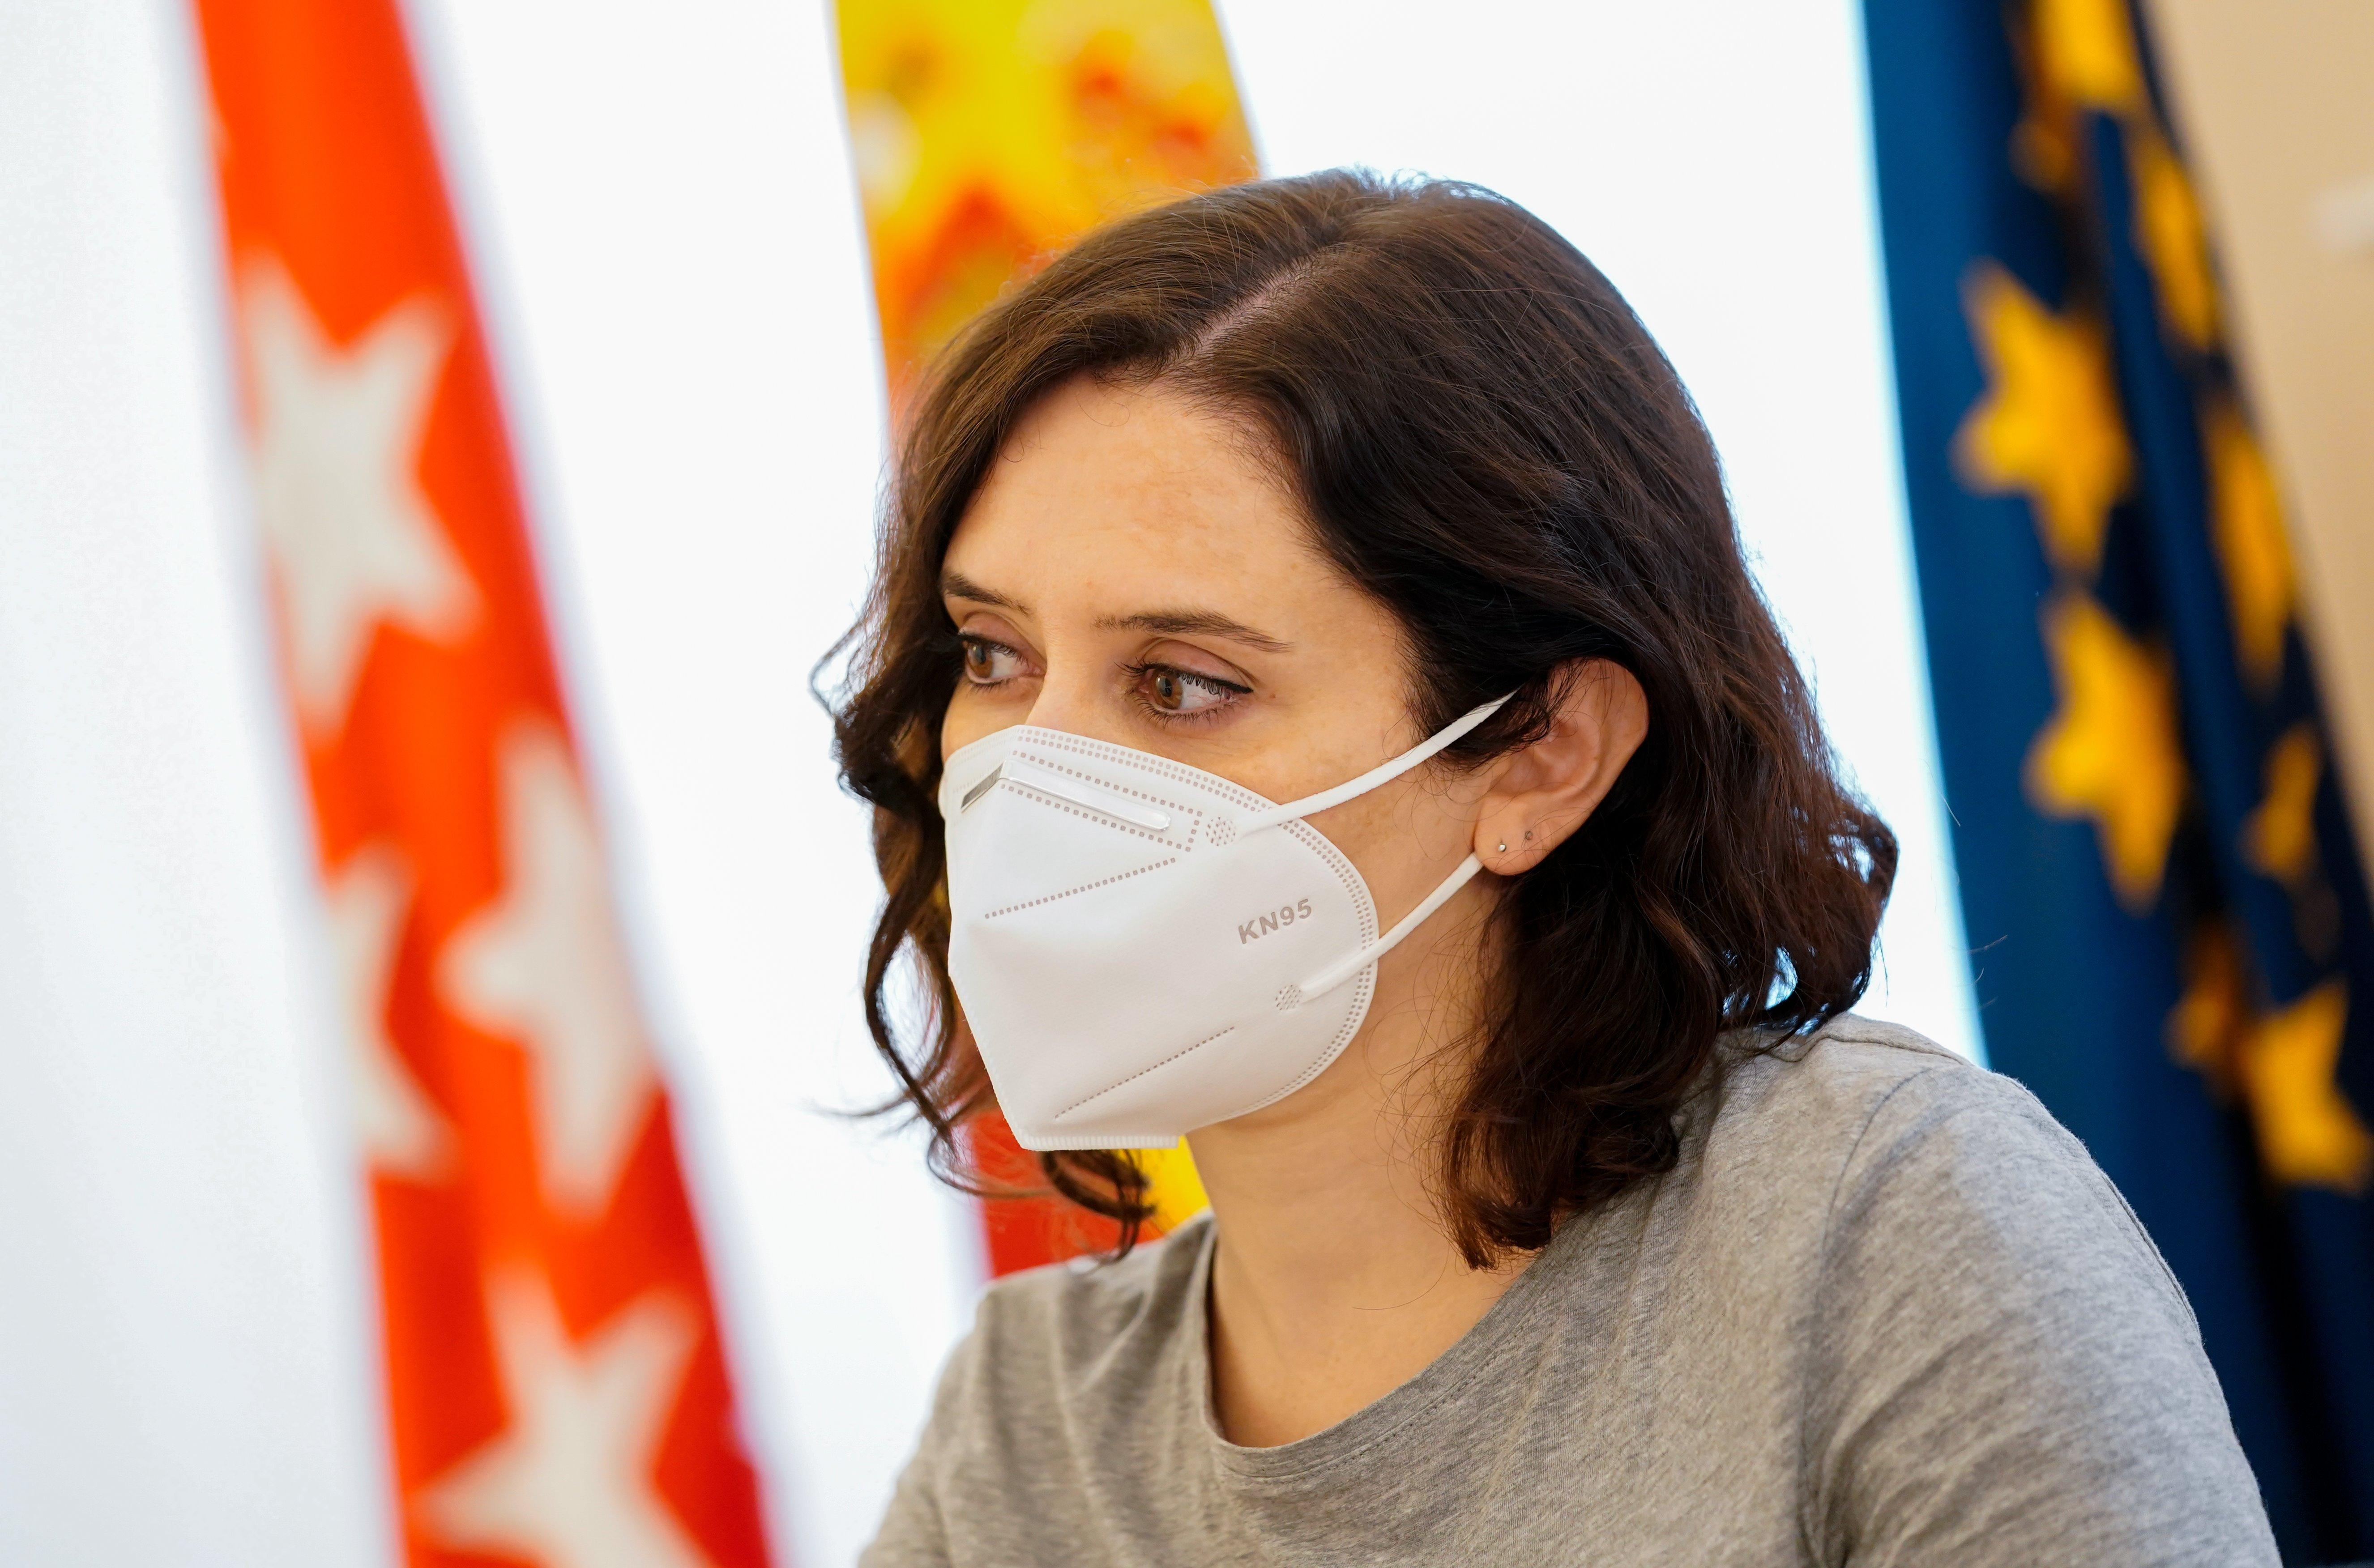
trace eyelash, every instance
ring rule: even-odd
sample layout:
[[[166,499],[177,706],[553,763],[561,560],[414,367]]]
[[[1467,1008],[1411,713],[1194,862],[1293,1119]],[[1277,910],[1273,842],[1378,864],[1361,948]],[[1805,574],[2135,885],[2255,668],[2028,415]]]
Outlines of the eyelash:
[[[1199,712],[1181,713],[1157,708],[1146,696],[1144,685],[1155,675],[1169,675],[1210,693],[1231,699],[1252,695],[1249,687],[1170,664],[1141,661],[1123,666],[1123,673],[1130,677],[1132,697],[1147,716],[1161,723],[1173,726],[1189,726],[1213,722],[1234,701],[1227,699]],[[976,647],[1019,660],[1020,652],[1010,646],[988,638],[960,633],[955,638],[960,658]],[[974,680],[967,671],[965,678],[977,688],[995,687],[1018,677],[1010,676],[995,681]]]
[[[1008,645],[991,638],[971,634],[959,633],[955,635],[955,643],[961,668],[972,649],[979,648],[1019,660],[1022,656],[1018,650]],[[1017,677],[1010,676],[997,681],[974,681],[969,669],[963,669],[962,675],[966,681],[977,686],[991,687],[1001,685]]]
[[[1138,662],[1124,666],[1124,671],[1132,679],[1132,696],[1143,710],[1157,721],[1172,726],[1193,726],[1216,721],[1236,699],[1251,695],[1250,688],[1178,666],[1156,662]],[[1229,698],[1206,709],[1190,713],[1172,712],[1156,707],[1145,695],[1145,683],[1157,674],[1168,674],[1203,690]]]

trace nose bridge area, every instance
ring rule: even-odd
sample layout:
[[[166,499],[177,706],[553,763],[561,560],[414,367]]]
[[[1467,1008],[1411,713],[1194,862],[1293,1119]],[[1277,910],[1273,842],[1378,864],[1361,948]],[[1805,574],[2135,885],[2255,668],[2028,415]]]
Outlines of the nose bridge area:
[[[1058,731],[1118,745],[1132,745],[1133,738],[1117,717],[1108,665],[1081,649],[1057,643],[1046,652],[1046,670],[1032,705],[1018,721],[1032,728]]]

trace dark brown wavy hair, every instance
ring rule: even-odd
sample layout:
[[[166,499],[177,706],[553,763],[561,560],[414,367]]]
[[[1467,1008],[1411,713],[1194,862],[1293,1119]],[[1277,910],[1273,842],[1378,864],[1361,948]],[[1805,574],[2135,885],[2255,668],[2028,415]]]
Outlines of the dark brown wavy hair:
[[[1862,995],[1898,855],[1893,835],[1839,780],[1805,683],[1747,570],[1711,441],[1671,366],[1614,287],[1573,247],[1520,206],[1476,186],[1337,171],[1233,186],[1121,220],[1087,237],[974,322],[927,372],[896,455],[877,576],[834,715],[845,786],[876,807],[875,848],[887,892],[865,970],[868,1024],[947,1178],[981,1191],[958,1135],[994,1097],[949,983],[937,734],[961,666],[938,586],[944,554],[988,466],[1033,401],[1079,375],[1174,387],[1246,420],[1298,489],[1313,537],[1340,569],[1400,617],[1425,674],[1407,699],[1423,732],[1513,688],[1519,696],[1445,756],[1468,766],[1543,736],[1573,661],[1613,660],[1639,678],[1652,715],[1648,738],[1585,825],[1502,893],[1498,984],[1441,1140],[1437,1177],[1448,1227],[1472,1265],[1545,1246],[1560,1222],[1675,1164],[1677,1111],[1715,1067],[1718,1035],[1748,1026],[1777,1038],[1817,1028]],[[1148,1213],[1145,1178],[1123,1154],[1091,1150],[1040,1156],[1056,1191],[1120,1223],[1124,1251]],[[888,991],[909,954],[930,1001],[912,1039],[899,1039]]]

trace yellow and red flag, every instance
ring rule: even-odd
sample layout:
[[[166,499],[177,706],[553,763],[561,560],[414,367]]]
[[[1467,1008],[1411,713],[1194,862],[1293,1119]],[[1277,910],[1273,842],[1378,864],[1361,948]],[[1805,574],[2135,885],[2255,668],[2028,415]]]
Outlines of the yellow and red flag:
[[[1208,0],[838,0],[837,16],[848,123],[868,232],[871,263],[894,415],[920,365],[1005,287],[1093,226],[1137,208],[1254,176],[1257,164],[1220,29]],[[1108,1244],[1111,1232],[1051,1198],[991,1205],[985,1216],[992,1271],[1000,1275]],[[1153,1179],[1158,1231],[1202,1209],[1204,1194],[1184,1148],[1138,1156]],[[1028,1180],[1037,1169],[994,1117],[972,1130],[974,1158],[993,1177]]]
[[[195,0],[207,73],[254,497],[278,614],[280,651],[313,812],[373,1221],[398,1520],[409,1564],[744,1568],[767,1561],[754,1474],[741,1447],[709,1281],[606,878],[604,850],[560,690],[488,357],[394,0]]]
[[[1100,221],[1185,193],[1252,178],[1256,162],[1218,24],[1207,0],[837,0],[846,112],[863,201],[887,370],[896,401],[917,366],[1010,282]]]

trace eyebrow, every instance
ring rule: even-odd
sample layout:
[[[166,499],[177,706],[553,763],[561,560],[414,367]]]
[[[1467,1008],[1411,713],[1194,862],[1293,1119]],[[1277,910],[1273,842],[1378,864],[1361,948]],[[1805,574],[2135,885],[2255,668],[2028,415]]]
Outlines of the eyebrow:
[[[1026,615],[1029,614],[1028,606],[1018,601],[977,583],[958,572],[946,571],[941,575],[939,588],[943,598],[961,599],[993,605]]]
[[[1216,637],[1268,652],[1288,652],[1294,645],[1211,610],[1169,609],[1103,617],[1095,624],[1101,630],[1138,630],[1159,635],[1198,635]],[[939,587],[944,597],[993,605],[1028,615],[1028,605],[953,571],[943,572]]]
[[[1100,618],[1097,624],[1099,629],[1114,630],[1134,629],[1162,635],[1199,635],[1217,637],[1265,651],[1281,653],[1290,651],[1293,645],[1223,614],[1209,610],[1159,610]]]

